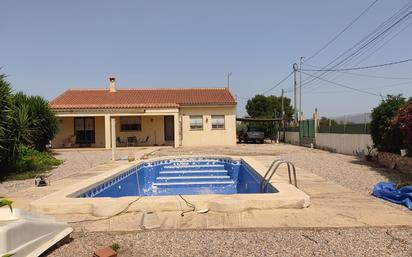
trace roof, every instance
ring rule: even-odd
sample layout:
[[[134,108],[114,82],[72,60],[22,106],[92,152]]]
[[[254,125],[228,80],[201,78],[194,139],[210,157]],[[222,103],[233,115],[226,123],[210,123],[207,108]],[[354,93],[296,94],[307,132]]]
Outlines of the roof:
[[[52,109],[85,109],[118,108],[174,108],[182,106],[207,105],[236,105],[235,99],[227,88],[175,88],[173,89],[119,89],[115,92],[111,92],[107,89],[70,89],[54,99],[49,103]]]

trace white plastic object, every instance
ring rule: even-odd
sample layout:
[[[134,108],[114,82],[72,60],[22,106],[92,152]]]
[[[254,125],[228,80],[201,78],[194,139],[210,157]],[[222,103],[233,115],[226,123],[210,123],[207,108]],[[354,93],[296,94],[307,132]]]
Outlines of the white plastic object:
[[[21,257],[25,256],[30,257],[38,256],[71,233],[73,229],[67,225],[67,223],[57,221],[50,217],[43,215],[32,213],[22,210],[13,208],[13,212],[11,212],[9,208],[0,208],[0,256],[13,253],[13,257]]]
[[[196,213],[200,214],[204,214],[208,212],[210,210],[206,208],[206,209],[197,210]]]

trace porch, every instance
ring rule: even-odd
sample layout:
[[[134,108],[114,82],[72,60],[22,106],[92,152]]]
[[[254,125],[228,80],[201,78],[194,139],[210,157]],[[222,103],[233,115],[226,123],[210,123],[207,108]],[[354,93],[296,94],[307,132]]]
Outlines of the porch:
[[[52,148],[100,148],[111,149],[113,142],[115,142],[116,147],[130,147],[153,146],[178,146],[178,130],[178,117],[177,113],[145,114],[119,114],[111,115],[105,114],[99,115],[83,114],[57,114],[59,126],[59,131],[56,136],[52,141]]]

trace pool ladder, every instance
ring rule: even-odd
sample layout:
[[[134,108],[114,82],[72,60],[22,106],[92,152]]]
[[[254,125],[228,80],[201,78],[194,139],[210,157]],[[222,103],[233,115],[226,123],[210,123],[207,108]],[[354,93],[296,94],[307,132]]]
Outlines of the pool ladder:
[[[288,173],[289,183],[295,185],[293,186],[297,187],[296,169],[293,163],[289,161],[281,159],[275,159],[270,166],[267,171],[261,182],[261,192],[265,191],[271,179],[276,172],[278,168],[281,164],[286,164],[288,169]],[[292,181],[292,172],[293,174],[293,184]]]

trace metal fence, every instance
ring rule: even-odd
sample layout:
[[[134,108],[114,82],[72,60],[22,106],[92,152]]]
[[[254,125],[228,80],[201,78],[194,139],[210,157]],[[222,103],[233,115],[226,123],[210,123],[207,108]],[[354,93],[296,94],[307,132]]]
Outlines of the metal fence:
[[[297,123],[292,122],[284,124],[286,125],[285,131],[294,132],[299,132],[300,137],[311,138],[315,138],[315,124],[316,122],[316,133],[325,133],[348,134],[370,134],[370,113],[365,113],[361,114],[354,114],[337,117],[329,118],[323,117],[315,122],[313,119],[308,119]]]
[[[371,113],[360,113],[358,114],[354,114],[332,117],[322,117],[319,121],[317,129],[317,133],[329,133],[352,134],[370,134],[370,129]]]
[[[287,127],[286,126],[285,131],[290,132],[299,132],[300,130],[299,126],[289,126],[291,127]]]
[[[364,123],[362,124],[347,124],[327,125],[320,125],[318,128],[318,133],[331,133],[352,134],[370,134],[370,124],[368,123]]]

